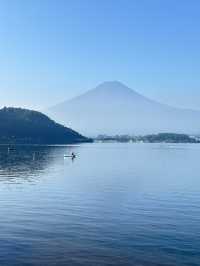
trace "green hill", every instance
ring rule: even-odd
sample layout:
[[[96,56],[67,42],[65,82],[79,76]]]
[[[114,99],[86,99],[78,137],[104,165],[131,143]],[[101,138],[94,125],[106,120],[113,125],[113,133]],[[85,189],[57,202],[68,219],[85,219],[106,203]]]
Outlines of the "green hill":
[[[67,128],[55,122],[45,115],[39,112],[20,108],[5,107],[2,109],[0,109],[0,143],[3,144],[65,144],[85,142],[90,142],[91,140],[81,135],[75,131],[69,128]]]

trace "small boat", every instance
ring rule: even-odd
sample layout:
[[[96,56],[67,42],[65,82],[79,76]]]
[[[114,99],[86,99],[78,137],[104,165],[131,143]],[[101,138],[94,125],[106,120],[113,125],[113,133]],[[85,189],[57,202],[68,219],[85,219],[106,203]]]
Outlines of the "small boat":
[[[72,159],[76,158],[76,155],[75,154],[71,155],[68,155],[64,154],[64,158],[72,158]]]

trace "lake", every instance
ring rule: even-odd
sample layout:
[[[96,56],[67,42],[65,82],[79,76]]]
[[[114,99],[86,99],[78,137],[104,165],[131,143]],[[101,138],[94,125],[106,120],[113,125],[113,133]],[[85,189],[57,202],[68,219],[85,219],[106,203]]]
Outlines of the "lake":
[[[7,146],[0,146],[0,265],[88,265],[110,265],[167,266],[171,265],[182,266],[200,266],[200,144],[144,144],[96,143],[70,146],[16,146],[16,149],[9,152]],[[64,158],[64,154],[70,154],[73,150],[77,155],[77,159]]]

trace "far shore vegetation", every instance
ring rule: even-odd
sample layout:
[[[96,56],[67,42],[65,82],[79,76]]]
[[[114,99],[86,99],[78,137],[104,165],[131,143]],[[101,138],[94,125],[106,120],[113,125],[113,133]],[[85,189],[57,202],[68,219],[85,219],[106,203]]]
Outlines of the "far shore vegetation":
[[[200,143],[200,137],[196,136],[191,136],[186,134],[170,133],[157,133],[159,134],[155,134],[140,136],[120,135],[111,136],[105,135],[100,135],[94,139],[96,140],[94,141],[101,142],[131,142],[138,143],[136,142],[149,143]]]

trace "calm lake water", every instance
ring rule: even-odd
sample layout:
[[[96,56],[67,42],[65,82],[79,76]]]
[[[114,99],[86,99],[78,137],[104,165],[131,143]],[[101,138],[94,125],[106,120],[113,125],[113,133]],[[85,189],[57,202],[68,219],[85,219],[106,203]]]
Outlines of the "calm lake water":
[[[17,146],[15,151],[8,151],[6,146],[0,146],[0,265],[82,265],[86,266],[95,265],[123,265],[154,266],[158,265],[195,266],[200,266],[200,145],[181,144],[84,144],[77,146],[66,147],[44,146]],[[78,155],[76,159],[64,158],[63,154],[67,154],[73,151]]]

